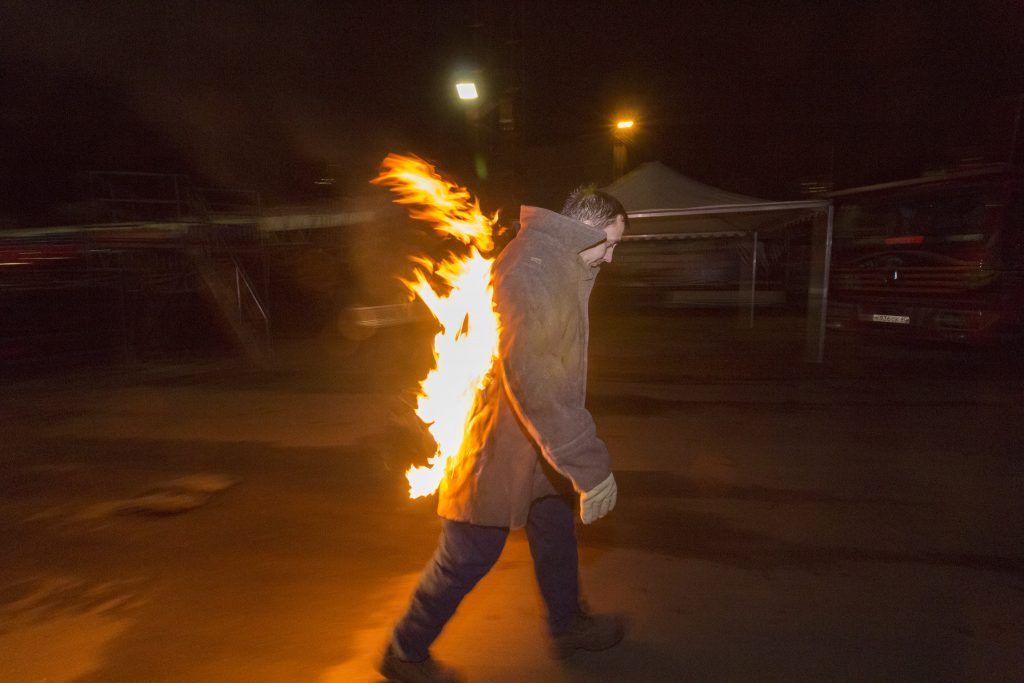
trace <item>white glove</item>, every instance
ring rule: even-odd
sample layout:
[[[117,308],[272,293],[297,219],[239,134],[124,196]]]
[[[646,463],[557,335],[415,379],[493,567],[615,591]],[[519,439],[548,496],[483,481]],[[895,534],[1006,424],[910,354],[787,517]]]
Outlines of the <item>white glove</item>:
[[[613,475],[609,474],[607,478],[591,490],[581,494],[580,516],[583,524],[589,524],[603,517],[614,508],[617,498],[617,486]]]

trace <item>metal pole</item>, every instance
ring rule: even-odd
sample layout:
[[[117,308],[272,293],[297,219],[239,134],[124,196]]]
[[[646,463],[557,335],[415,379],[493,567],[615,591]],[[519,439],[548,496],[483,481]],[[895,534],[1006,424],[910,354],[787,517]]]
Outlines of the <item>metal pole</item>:
[[[827,316],[828,293],[833,232],[833,222],[834,206],[830,203],[826,209],[824,230],[819,230],[817,218],[812,228],[813,232],[808,295],[808,313],[806,358],[808,362],[823,363],[824,346]]]
[[[627,148],[624,140],[616,136],[613,145],[613,180],[617,179],[625,174],[627,163]]]
[[[756,285],[757,263],[758,241],[758,232],[754,230],[753,235],[751,275],[750,297],[749,328],[753,328],[756,300]]]
[[[122,337],[123,353],[123,359],[125,363],[130,363],[131,359],[131,352],[130,339],[128,331],[128,322],[126,297],[125,276],[123,270],[119,274],[119,307]]]
[[[178,175],[175,174],[173,177],[174,181],[175,200],[176,210],[176,216],[179,221],[182,216],[180,192],[178,180]]]
[[[235,273],[236,295],[236,300],[238,309],[238,313],[241,318],[242,315],[242,308],[241,287],[239,267],[237,263],[235,263]]]
[[[1018,95],[1017,99],[1017,103],[1012,131],[1007,163],[1012,166],[1016,157],[1016,149],[1021,126],[1021,121],[1022,109],[1024,109],[1024,93]]]

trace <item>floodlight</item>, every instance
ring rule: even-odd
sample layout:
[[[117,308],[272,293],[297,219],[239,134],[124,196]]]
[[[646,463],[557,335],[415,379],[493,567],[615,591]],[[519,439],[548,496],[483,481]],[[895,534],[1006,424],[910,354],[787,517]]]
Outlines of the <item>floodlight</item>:
[[[456,89],[458,96],[461,100],[474,100],[478,98],[478,94],[476,86],[474,82],[460,82],[455,84]]]

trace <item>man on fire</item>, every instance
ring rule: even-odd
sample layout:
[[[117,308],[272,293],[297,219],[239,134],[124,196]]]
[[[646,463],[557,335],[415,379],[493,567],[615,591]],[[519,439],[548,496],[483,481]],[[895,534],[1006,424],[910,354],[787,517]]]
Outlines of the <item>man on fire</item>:
[[[618,199],[586,186],[571,193],[560,213],[525,205],[521,210],[521,230],[496,260],[494,268],[494,302],[500,323],[499,358],[467,427],[473,448],[463,453],[441,483],[437,513],[443,518],[438,548],[422,574],[407,611],[395,625],[379,669],[382,675],[393,681],[457,681],[457,674],[430,657],[429,649],[462,600],[497,561],[510,530],[525,527],[537,579],[546,608],[552,655],[563,659],[578,650],[604,650],[619,643],[625,626],[619,615],[590,615],[581,605],[574,503],[578,494],[581,522],[591,524],[614,508],[617,492],[608,452],[585,405],[589,329],[588,302],[599,268],[610,261],[626,227],[627,215]]]

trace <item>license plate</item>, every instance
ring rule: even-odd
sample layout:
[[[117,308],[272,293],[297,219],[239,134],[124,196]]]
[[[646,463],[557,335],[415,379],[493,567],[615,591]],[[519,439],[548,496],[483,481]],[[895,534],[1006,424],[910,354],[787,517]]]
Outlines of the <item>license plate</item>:
[[[910,316],[874,314],[871,317],[873,322],[896,324],[901,324],[906,325],[910,323]]]

